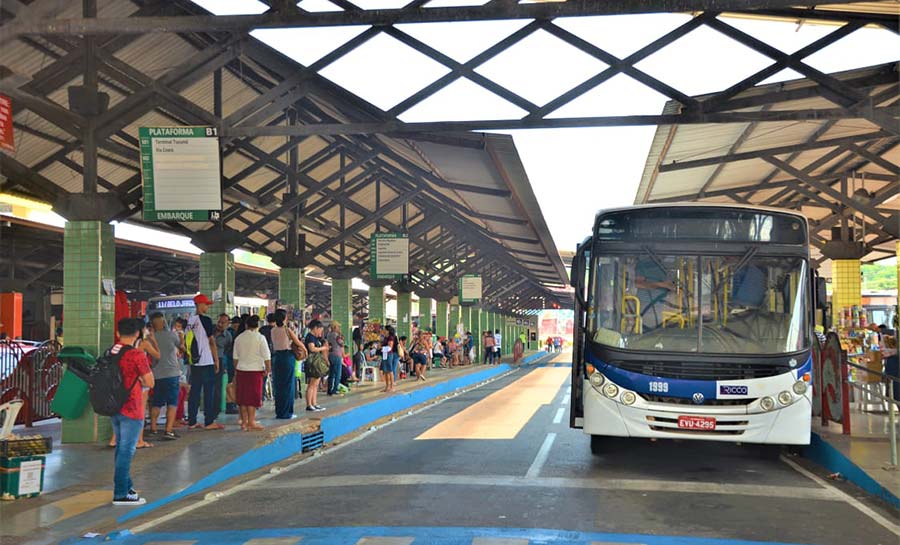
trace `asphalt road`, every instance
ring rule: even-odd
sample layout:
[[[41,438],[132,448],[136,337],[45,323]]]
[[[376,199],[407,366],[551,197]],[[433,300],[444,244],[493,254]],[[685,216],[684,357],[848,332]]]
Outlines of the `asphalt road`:
[[[618,441],[607,455],[592,456],[587,435],[568,427],[568,369],[526,368],[402,419],[336,449],[328,449],[282,472],[242,484],[240,489],[209,502],[182,501],[130,542],[138,543],[180,541],[203,543],[240,543],[266,538],[266,543],[344,543],[413,544],[642,543],[721,544],[747,541],[828,545],[898,545],[900,538],[889,526],[898,524],[897,514],[847,488],[844,494],[791,458],[764,459],[755,448],[719,443]]]

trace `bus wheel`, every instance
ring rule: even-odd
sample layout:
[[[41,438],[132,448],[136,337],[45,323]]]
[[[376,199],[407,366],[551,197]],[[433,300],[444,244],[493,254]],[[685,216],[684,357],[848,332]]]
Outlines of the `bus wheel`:
[[[605,448],[608,446],[605,437],[596,435],[591,435],[590,442],[591,451],[593,455],[600,455],[604,453],[607,449]]]

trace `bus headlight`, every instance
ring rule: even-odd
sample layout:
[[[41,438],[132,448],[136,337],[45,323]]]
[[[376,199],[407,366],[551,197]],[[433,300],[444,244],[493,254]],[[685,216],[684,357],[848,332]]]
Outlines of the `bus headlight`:
[[[775,407],[775,400],[771,397],[767,396],[760,399],[760,407],[765,411],[772,411]]]
[[[804,395],[808,391],[808,386],[806,382],[801,380],[793,383],[792,389],[794,393],[800,396]]]
[[[623,404],[627,405],[631,405],[635,403],[637,398],[636,393],[629,391],[624,391],[621,396],[621,400]]]
[[[793,398],[790,392],[786,391],[783,391],[778,394],[778,401],[783,405],[789,405],[793,402]]]
[[[603,394],[612,399],[617,396],[619,392],[619,388],[614,384],[610,382],[606,384],[603,388]]]
[[[590,375],[590,380],[591,384],[595,389],[599,389],[605,381],[605,377],[599,372],[595,372]]]

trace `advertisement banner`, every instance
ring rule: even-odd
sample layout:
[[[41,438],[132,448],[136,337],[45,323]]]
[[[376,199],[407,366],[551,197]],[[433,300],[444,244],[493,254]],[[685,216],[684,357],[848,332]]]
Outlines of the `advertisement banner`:
[[[16,151],[14,140],[13,127],[13,119],[12,100],[7,96],[0,94],[0,149],[13,153]]]

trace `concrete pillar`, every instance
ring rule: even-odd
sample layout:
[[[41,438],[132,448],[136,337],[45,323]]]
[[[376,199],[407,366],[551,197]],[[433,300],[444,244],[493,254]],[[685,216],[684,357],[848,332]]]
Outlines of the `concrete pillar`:
[[[420,297],[418,309],[419,309],[419,319],[418,321],[420,329],[427,329],[433,331],[432,320],[432,298],[424,297]]]
[[[279,272],[278,298],[280,303],[291,307],[302,312],[306,305],[305,278],[305,271],[301,268],[281,268]]]
[[[206,252],[200,255],[200,292],[213,300],[208,314],[215,323],[217,316],[222,313],[234,314],[235,271],[234,258],[232,252]]]
[[[832,313],[834,327],[839,325],[841,313],[845,307],[861,306],[861,290],[860,261],[856,259],[834,259],[832,263],[832,283],[833,287],[832,300]]]
[[[332,298],[331,305],[331,312],[332,320],[337,320],[341,325],[342,332],[347,336],[352,332],[353,326],[352,285],[352,278],[332,278],[331,294]]]
[[[412,316],[412,307],[411,292],[407,291],[398,291],[397,298],[397,337],[405,336],[409,337],[410,335]]]
[[[115,325],[115,247],[113,226],[101,221],[67,221],[64,233],[64,294],[63,298],[64,316],[64,334],[67,346],[83,347],[96,357],[113,344]],[[62,442],[67,443],[86,443],[108,440],[112,432],[108,418],[96,415],[88,402],[82,416],[76,419],[65,419],[62,423]]]
[[[449,303],[444,301],[436,301],[436,320],[435,318],[436,334],[439,336],[450,336],[455,335],[456,329],[450,330],[448,320],[449,319],[448,310]]]

